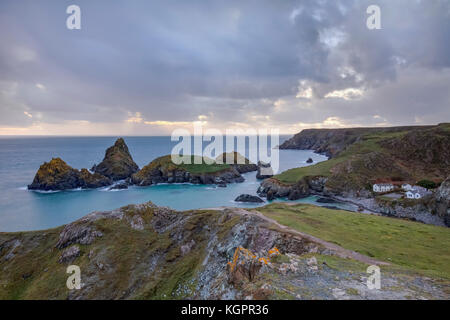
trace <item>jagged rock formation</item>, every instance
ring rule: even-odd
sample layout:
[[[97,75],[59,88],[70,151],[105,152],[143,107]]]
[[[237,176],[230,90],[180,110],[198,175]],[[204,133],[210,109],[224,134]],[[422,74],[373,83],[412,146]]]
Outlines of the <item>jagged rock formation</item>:
[[[229,153],[224,153],[216,158],[216,163],[221,163],[228,164],[235,168],[239,173],[245,173],[255,171],[257,170],[257,165],[253,163],[248,159],[241,155],[240,153],[236,152],[231,152]]]
[[[33,183],[28,186],[28,190],[65,190],[79,188],[87,189],[103,187],[111,185],[114,180],[119,180],[128,178],[139,169],[134,162],[123,139],[119,138],[112,147],[107,149],[104,160],[98,165],[92,168],[93,173],[84,168],[80,170],[75,169],[70,166],[60,158],[54,158],[49,162],[41,165],[35,176]],[[119,190],[125,188],[125,184],[114,186]]]
[[[97,173],[93,174],[86,169],[79,170],[75,169],[70,166],[60,158],[53,158],[50,162],[46,162],[42,165],[40,167],[36,174],[32,183],[27,188],[31,190],[63,190],[79,188],[94,188],[106,186],[111,184],[112,180]]]
[[[123,138],[118,138],[114,145],[110,147],[106,150],[104,159],[101,163],[92,167],[91,171],[102,175],[110,178],[115,181],[129,178],[133,174],[137,172],[139,168],[135,162],[134,162],[126,144]]]
[[[242,202],[259,203],[265,203],[263,202],[265,201],[260,198],[259,197],[247,194],[243,194],[239,196],[234,200],[237,202]]]
[[[204,163],[200,164],[184,164],[178,165],[173,163],[170,155],[167,155],[154,160],[131,177],[131,182],[139,186],[146,186],[161,183],[182,183],[205,184],[215,184],[222,185],[225,183],[244,182],[244,178],[240,174],[237,169],[230,165],[226,164],[217,164],[209,165]]]

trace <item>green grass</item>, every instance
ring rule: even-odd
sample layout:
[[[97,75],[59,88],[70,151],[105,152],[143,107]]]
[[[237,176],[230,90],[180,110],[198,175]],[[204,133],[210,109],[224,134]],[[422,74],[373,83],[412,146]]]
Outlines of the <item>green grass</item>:
[[[145,230],[133,230],[125,219],[102,219],[95,222],[93,226],[104,234],[89,245],[79,245],[82,254],[71,263],[80,266],[83,279],[96,274],[98,285],[87,293],[86,299],[120,299],[126,290],[131,287],[135,290],[132,299],[163,299],[184,298],[183,293],[176,294],[177,287],[183,284],[190,285],[194,291],[195,284],[192,280],[204,259],[207,235],[203,230],[204,225],[211,225],[217,218],[217,212],[204,211],[186,212],[187,219],[183,236],[195,241],[195,246],[189,254],[182,257],[178,243],[172,239],[170,232],[158,233],[149,227],[153,219],[153,208],[136,209],[132,205],[121,208],[127,216],[139,215],[147,226]],[[0,233],[0,245],[5,240],[20,239],[23,244],[16,249],[16,255],[12,260],[6,261],[1,258],[10,250],[0,251],[0,299],[66,299],[69,291],[66,287],[67,274],[66,270],[67,264],[58,263],[62,250],[55,249],[62,227],[51,230],[19,233]],[[149,261],[155,256],[160,258],[158,266],[153,272],[149,271]],[[98,268],[95,261],[99,261],[106,267],[102,270]],[[89,259],[89,253],[92,249],[93,257]]]
[[[205,162],[205,158],[206,159],[210,160],[207,162],[211,162],[215,160],[204,157],[203,158],[199,156],[191,156],[191,164],[181,164],[177,166],[181,168],[182,168],[191,173],[212,173],[219,172],[230,169],[230,165],[226,164],[218,164],[216,163],[208,164]],[[200,162],[202,163],[196,164],[195,161]]]
[[[284,225],[288,226],[296,230],[310,234],[343,247],[380,260],[430,276],[446,279],[450,279],[450,232],[448,228],[433,226],[399,219],[328,209],[310,205],[300,204],[292,206],[278,203],[269,205],[260,209],[262,213]]]
[[[356,156],[373,152],[378,152],[382,153],[386,151],[380,146],[379,142],[383,140],[396,137],[399,138],[406,134],[408,131],[401,131],[397,132],[391,132],[367,134],[359,141],[351,145],[336,157],[311,166],[302,167],[291,169],[274,176],[274,178],[285,184],[294,184],[301,179],[309,176],[313,177],[318,176],[328,177],[332,174],[331,169],[337,165],[346,161]]]
[[[283,172],[273,177],[283,183],[290,184],[294,184],[304,177],[309,176],[322,176],[326,177],[331,175],[330,169],[336,165],[346,160],[348,158],[340,157],[321,162],[311,166],[296,168],[291,169]]]
[[[226,164],[220,164],[214,163],[214,160],[205,157],[195,156],[191,156],[190,160],[190,164],[176,164],[172,162],[171,155],[166,155],[156,159],[151,162],[141,170],[138,174],[144,175],[148,172],[154,169],[159,168],[166,171],[172,171],[178,169],[182,169],[194,174],[210,173],[214,173],[230,169],[230,165]],[[208,159],[207,161],[213,164],[207,164],[204,159]],[[202,162],[197,164],[196,162]]]

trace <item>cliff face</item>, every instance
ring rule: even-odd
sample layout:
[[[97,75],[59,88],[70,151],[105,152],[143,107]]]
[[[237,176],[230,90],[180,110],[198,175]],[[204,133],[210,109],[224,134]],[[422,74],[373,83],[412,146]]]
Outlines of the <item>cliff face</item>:
[[[118,180],[122,180],[131,177],[131,175],[137,172],[139,168],[133,160],[131,155],[125,142],[122,138],[118,138],[114,145],[110,147],[106,150],[104,160],[99,164],[94,166],[91,170],[97,173],[110,178],[115,181]]]
[[[385,139],[379,143],[392,157],[417,175],[426,175],[430,179],[444,180],[450,173],[450,124],[441,124],[441,125],[421,130],[412,130],[401,136]]]
[[[389,128],[357,128],[335,129],[306,129],[297,134],[279,146],[280,149],[289,149],[312,150],[330,157],[335,157],[347,148],[347,147],[360,140],[362,136],[375,133],[390,133],[413,129],[428,128],[426,127],[393,127]]]

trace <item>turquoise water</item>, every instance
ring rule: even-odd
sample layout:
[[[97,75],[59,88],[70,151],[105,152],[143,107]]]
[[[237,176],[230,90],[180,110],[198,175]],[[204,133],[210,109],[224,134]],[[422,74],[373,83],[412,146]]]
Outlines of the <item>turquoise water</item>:
[[[161,185],[146,187],[132,187],[126,190],[108,191],[107,188],[91,190],[80,190],[46,193],[25,190],[26,186],[31,183],[38,168],[44,161],[48,161],[53,157],[60,157],[75,168],[90,168],[95,163],[99,163],[103,158],[106,148],[113,144],[117,137],[18,137],[10,138],[2,137],[0,141],[0,231],[19,231],[45,229],[62,225],[75,220],[95,210],[109,210],[133,203],[152,201],[158,205],[167,206],[179,210],[225,206],[255,207],[255,205],[241,204],[232,201],[242,193],[255,194],[259,185],[254,172],[245,174],[246,182],[228,185],[227,189],[210,186],[184,184],[170,185]],[[171,142],[169,137],[126,137],[125,140],[136,163],[141,167],[157,157],[170,153],[176,142]],[[315,162],[326,160],[326,157],[304,150],[280,150],[280,171],[307,165],[306,161],[310,156]],[[300,200],[300,202],[314,203],[315,197]],[[280,137],[280,143],[284,140],[289,137]],[[352,209],[341,205],[342,208]]]

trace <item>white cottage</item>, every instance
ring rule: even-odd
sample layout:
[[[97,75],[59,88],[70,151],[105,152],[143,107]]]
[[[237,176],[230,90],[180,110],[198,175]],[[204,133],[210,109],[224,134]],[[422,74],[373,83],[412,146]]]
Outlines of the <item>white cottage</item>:
[[[419,188],[415,189],[413,188],[405,193],[406,197],[409,199],[420,199],[427,195],[427,194],[431,194],[430,193],[427,189],[423,188]]]
[[[378,183],[373,185],[373,191],[376,192],[380,193],[383,192],[388,192],[394,190],[394,186],[393,184],[385,183]]]

